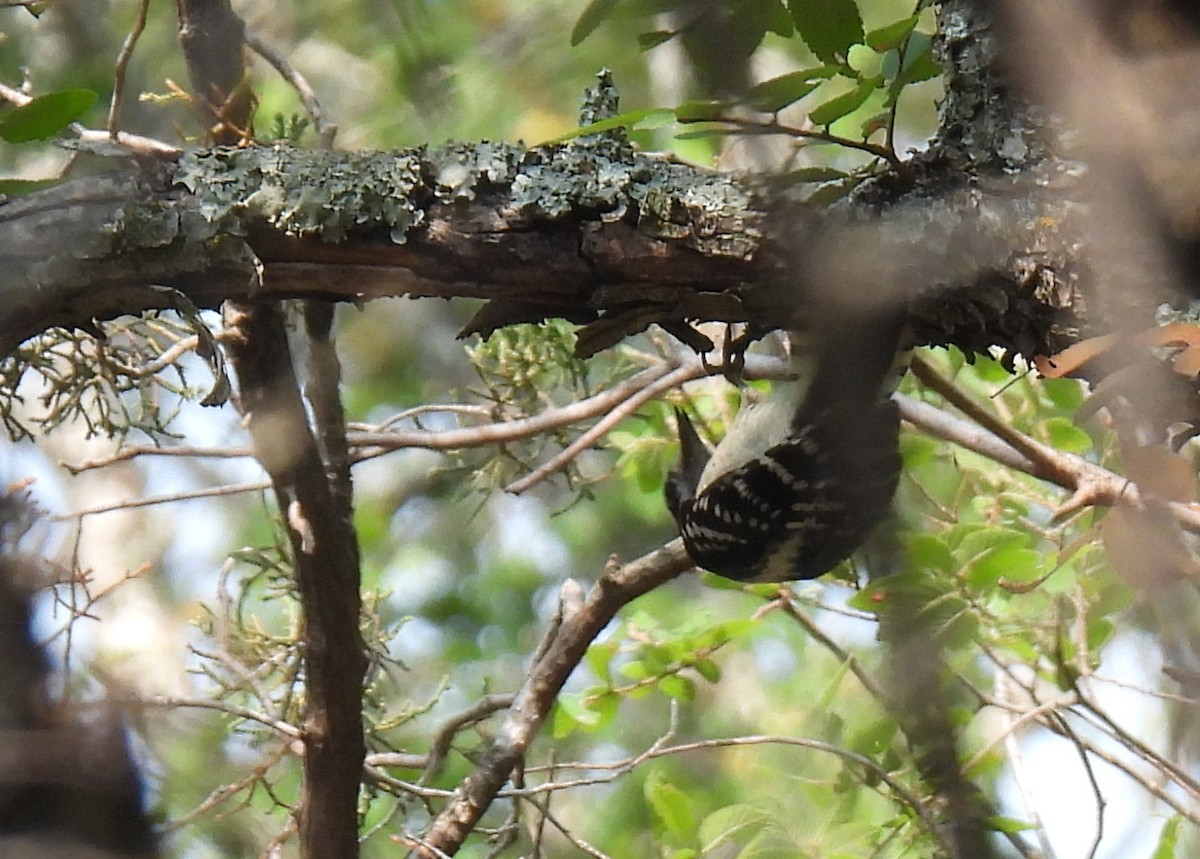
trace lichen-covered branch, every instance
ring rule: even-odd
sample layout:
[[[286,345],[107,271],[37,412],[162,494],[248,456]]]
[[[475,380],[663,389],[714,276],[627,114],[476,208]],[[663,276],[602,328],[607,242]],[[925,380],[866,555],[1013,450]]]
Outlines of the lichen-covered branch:
[[[0,205],[0,258],[9,273],[0,306],[0,355],[48,327],[77,325],[171,303],[167,294],[145,288],[148,283],[170,286],[201,308],[252,297],[305,297],[347,302],[388,295],[463,296],[492,300],[467,330],[484,333],[506,324],[558,316],[585,324],[579,343],[590,354],[656,322],[686,337],[686,319],[747,320],[777,327],[802,314],[810,256],[818,248],[835,255],[851,252],[853,242],[877,248],[878,266],[906,271],[919,341],[960,345],[972,351],[996,345],[1030,354],[1062,348],[1088,320],[1079,301],[1080,247],[1072,228],[1073,176],[1051,159],[1004,162],[1005,172],[981,162],[968,171],[952,140],[936,142],[904,180],[884,176],[835,209],[822,211],[790,203],[771,187],[636,151],[618,131],[536,148],[489,142],[381,153],[306,151],[285,146],[196,150],[127,175],[83,180]],[[592,95],[601,102],[611,94],[606,76]]]

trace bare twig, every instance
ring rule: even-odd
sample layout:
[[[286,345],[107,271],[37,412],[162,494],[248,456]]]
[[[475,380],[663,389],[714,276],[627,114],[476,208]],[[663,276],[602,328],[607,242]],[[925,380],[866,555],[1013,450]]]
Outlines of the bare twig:
[[[782,611],[804,628],[809,635],[848,667],[860,682],[866,691],[879,701],[886,702],[885,692],[866,671],[858,660],[842,648],[824,633],[812,618],[798,608],[790,589],[775,598]]]
[[[769,135],[778,134],[830,143],[847,148],[864,152],[884,160],[900,175],[907,177],[910,172],[909,168],[890,146],[877,144],[864,140],[857,140],[833,134],[829,132],[791,126],[781,123],[776,119],[766,121],[732,116],[724,115],[712,121],[736,128],[742,133],[760,135],[765,134]]]
[[[302,731],[295,726],[271,717],[267,714],[218,700],[203,698],[192,698],[172,696],[127,696],[119,699],[123,704],[168,709],[186,708],[214,710],[247,721],[256,722],[275,731],[290,740],[302,738]]]
[[[117,128],[123,103],[127,69],[138,40],[143,32],[146,23],[149,0],[141,0],[134,23],[123,43],[114,66],[114,86],[106,126],[110,138],[115,142],[119,142]]]
[[[1040,818],[1030,784],[1016,730],[1026,719],[1026,715],[1003,709],[1007,726],[998,739],[1005,744],[1007,759],[1014,781],[1021,796],[1027,818],[1035,827],[1034,831],[1041,851],[1049,859],[1054,856],[1052,846]],[[1016,685],[1007,674],[999,673],[995,677],[998,695],[1003,696]],[[985,750],[979,754],[964,766],[964,772],[970,772],[976,762],[993,747],[994,743],[989,743]],[[1040,706],[1033,711],[1037,713],[1041,711]],[[1035,720],[1037,715],[1029,717]]]
[[[331,148],[338,129],[336,125],[327,121],[324,109],[310,83],[284,56],[263,40],[257,33],[247,30],[245,37],[246,44],[276,70],[295,90],[311,120],[323,148]]]
[[[1151,795],[1171,808],[1194,825],[1200,826],[1200,812],[1194,803],[1189,803],[1161,784],[1157,776],[1162,772],[1157,770],[1150,774],[1144,773],[1128,761],[1124,760],[1111,750],[1100,746],[1095,742],[1087,737],[1078,733],[1069,736],[1064,726],[1055,719],[1049,719],[1042,722],[1043,726],[1063,737],[1071,739],[1088,753],[1118,769],[1131,779]]]
[[[1062,728],[1078,753],[1095,800],[1097,813],[1096,818],[1096,832],[1088,854],[1088,859],[1094,859],[1103,840],[1105,811],[1107,803],[1099,784],[1087,751],[1079,741],[1076,733],[1070,726],[1065,719],[1061,719]]]
[[[582,452],[590,447],[601,437],[647,402],[668,390],[685,382],[703,375],[703,371],[693,366],[683,366],[675,369],[632,394],[625,400],[619,403],[599,421],[549,461],[520,480],[515,481],[504,489],[509,492],[518,494],[527,490],[551,474],[563,468]]]
[[[434,734],[420,783],[425,785],[435,778],[440,771],[454,739],[463,729],[479,722],[496,712],[511,706],[515,697],[511,694],[490,694],[484,696],[473,704],[445,719]]]
[[[268,772],[289,754],[286,743],[274,750],[263,760],[254,766],[248,774],[239,780],[221,785],[212,791],[189,812],[166,823],[163,828],[167,833],[181,830],[208,812],[220,806],[242,791],[252,788],[257,784],[264,783]]]
[[[64,514],[60,514],[49,517],[51,521],[68,521],[120,510],[130,509],[204,498],[218,497],[251,492],[260,492],[271,487],[270,481],[262,480],[216,487],[212,487],[134,499],[104,504]]]
[[[83,460],[76,463],[60,462],[59,464],[73,474],[77,474],[87,471],[107,467],[117,463],[143,457],[178,457],[204,459],[229,459],[250,457],[255,454],[250,446],[202,447],[187,445],[167,446],[147,445],[130,445],[121,448],[106,456]],[[172,499],[166,498],[163,503]]]
[[[530,787],[516,787],[499,791],[497,797],[534,801],[536,797],[575,788],[608,784],[629,774],[646,762],[654,759],[707,750],[773,745],[799,747],[832,755],[862,768],[888,787],[895,798],[913,811],[931,834],[938,838],[937,822],[921,798],[909,790],[885,769],[868,757],[833,744],[807,738],[776,735],[752,735],[724,738],[712,738],[695,742],[672,744],[678,707],[672,701],[672,720],[668,730],[644,751],[624,759],[608,762],[572,762],[529,768],[530,773],[542,773],[556,770],[603,771],[600,775],[546,782]],[[458,791],[433,789],[417,784],[382,776],[380,780],[395,788],[426,799],[453,799],[459,795]],[[546,807],[538,803],[539,811]]]
[[[548,409],[536,415],[456,430],[433,431],[417,430],[397,432],[356,432],[350,436],[357,447],[377,446],[388,450],[409,447],[422,447],[439,450],[458,449],[509,442],[541,433],[554,431],[605,412],[673,370],[672,366],[664,362],[640,372],[613,387],[594,395],[557,408]]]

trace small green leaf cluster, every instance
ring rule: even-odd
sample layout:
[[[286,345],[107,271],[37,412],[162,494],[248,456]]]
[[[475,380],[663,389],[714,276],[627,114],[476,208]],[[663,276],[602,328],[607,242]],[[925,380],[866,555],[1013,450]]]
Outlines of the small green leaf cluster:
[[[670,859],[698,859],[703,856],[726,855],[746,859],[789,859],[798,855],[800,847],[775,815],[768,810],[747,804],[728,805],[705,815],[695,797],[669,781],[660,771],[654,771],[643,783],[643,794],[658,824],[661,855]]]
[[[24,105],[0,111],[0,140],[13,144],[22,144],[40,142],[53,138],[86,113],[99,98],[95,91],[75,88],[52,92],[33,98]],[[0,196],[27,194],[55,184],[59,179],[43,180],[0,179]]]
[[[541,323],[509,325],[495,331],[487,339],[465,347],[468,358],[485,386],[487,398],[499,404],[514,406],[525,413],[535,413],[546,407],[549,394],[564,389],[574,394],[587,395],[588,364],[574,356],[576,327],[560,318]]]
[[[832,135],[832,125],[859,113],[869,103],[876,107],[857,124],[856,137],[864,141],[881,131],[885,133],[884,149],[890,152],[899,98],[908,86],[936,77],[941,71],[933,57],[931,28],[922,13],[925,3],[918,3],[912,14],[867,31],[856,0],[790,0],[759,0],[738,4],[737,25],[754,30],[742,37],[756,46],[770,33],[784,39],[797,38],[817,62],[760,82],[735,99],[688,100],[672,108],[653,108],[627,112],[571,133],[573,137],[621,127],[640,130],[658,128],[670,123],[701,124],[694,130],[678,134],[678,139],[733,133],[789,133],[826,142],[852,143],[853,134],[842,141]],[[804,100],[810,125],[824,132],[817,135],[771,122],[746,121],[743,107],[774,116]],[[578,19],[572,41],[580,42],[616,11],[618,0],[593,0]],[[640,47],[648,49],[680,36],[688,25],[684,22],[679,30],[659,30],[639,36]],[[845,176],[820,174],[792,176],[794,181],[824,181]]]
[[[643,493],[661,494],[663,476],[679,459],[679,446],[671,422],[672,408],[666,403],[660,400],[648,404],[640,409],[635,420],[624,421],[620,428],[608,433],[608,445],[618,453],[616,468],[622,478],[631,482]]]
[[[866,611],[885,611],[890,603],[919,605],[939,643],[965,666],[982,656],[1026,664],[1047,682],[1069,689],[1077,674],[1096,669],[1122,615],[1135,599],[1134,593],[1108,566],[1099,540],[1097,511],[1087,507],[1060,523],[1052,517],[1062,493],[1036,479],[999,466],[981,456],[909,433],[903,439],[905,469],[898,506],[915,528],[906,541],[909,570],[875,582],[851,599],[851,605]],[[1084,396],[1081,382],[1012,377],[997,363],[983,358],[968,367],[960,354],[950,352],[941,361],[959,386],[986,396],[1012,427],[1039,441],[1106,464],[1111,457],[1108,438],[1075,425],[1071,417]]]
[[[755,624],[752,620],[734,619],[713,623],[711,618],[694,616],[671,628],[657,617],[646,612],[637,612],[622,624],[612,636],[591,646],[586,654],[585,663],[598,682],[577,693],[564,693],[559,696],[552,719],[554,735],[560,739],[578,730],[593,732],[602,730],[613,722],[623,699],[638,699],[657,692],[679,702],[692,702],[697,694],[697,678],[714,684],[721,679],[721,670],[713,655],[730,642],[747,638]]]

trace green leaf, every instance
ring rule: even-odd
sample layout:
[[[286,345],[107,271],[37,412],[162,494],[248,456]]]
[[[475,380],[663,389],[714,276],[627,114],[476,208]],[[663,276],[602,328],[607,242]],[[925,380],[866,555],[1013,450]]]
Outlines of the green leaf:
[[[720,681],[721,675],[721,670],[718,664],[714,661],[710,659],[703,659],[696,662],[693,666],[704,679],[711,683],[716,683]]]
[[[678,121],[685,123],[691,122],[718,121],[730,107],[729,102],[718,100],[690,100],[682,103],[675,108],[675,115]]]
[[[864,43],[881,53],[892,48],[896,48],[914,29],[919,19],[919,15],[913,15],[867,33],[864,38]]]
[[[1150,859],[1175,859],[1179,828],[1181,817],[1177,814],[1163,825],[1157,846]]]
[[[847,744],[850,749],[868,757],[874,758],[883,752],[889,747],[899,731],[899,724],[895,719],[888,717],[873,721],[851,732]]]
[[[955,548],[954,554],[960,563],[969,563],[986,553],[1009,545],[1028,546],[1031,538],[1027,532],[1018,529],[995,526],[969,526],[961,530],[962,536]]]
[[[583,699],[586,710],[594,716],[593,720],[583,725],[590,732],[600,731],[613,723],[619,711],[621,697],[613,692],[602,687],[588,690]]]
[[[865,140],[869,138],[877,132],[887,129],[891,122],[891,113],[886,111],[869,118],[863,122],[861,129],[861,137]]]
[[[552,733],[555,739],[562,739],[570,735],[580,726],[562,703],[563,699],[560,697],[554,707],[552,719]]]
[[[667,782],[661,772],[655,771],[647,779],[643,787],[645,798],[653,811],[677,843],[686,845],[695,843],[698,824],[691,799],[686,793],[676,786]]]
[[[932,534],[915,534],[907,541],[907,555],[909,562],[914,568],[942,573],[949,573],[955,569],[957,565],[949,548],[941,538]]]
[[[942,445],[927,436],[919,435],[915,433],[905,432],[900,435],[900,450],[905,470],[914,468],[932,461],[942,451]]]
[[[60,183],[62,179],[36,180],[4,179],[0,179],[0,195],[9,196],[20,196],[48,188]]]
[[[560,695],[556,703],[557,710],[554,721],[555,736],[560,738],[580,727],[591,729],[597,726],[601,722],[602,713],[589,707],[584,696],[579,694],[572,693]],[[560,712],[565,733],[559,735]]]
[[[866,612],[875,613],[883,611],[890,596],[890,591],[883,581],[879,581],[870,584],[857,592],[847,600],[847,605],[851,608]]]
[[[882,71],[884,64],[884,57],[865,45],[855,45],[850,48],[847,58],[847,63],[854,73],[853,78],[858,79],[875,76],[882,76]]]
[[[746,804],[736,804],[720,809],[708,815],[700,824],[699,835],[703,853],[707,855],[723,844],[732,841],[742,845],[771,822],[770,816],[759,808]]]
[[[843,660],[837,669],[828,678],[823,685],[822,689],[815,696],[817,711],[829,711],[831,716],[836,716],[831,709],[835,700],[840,697],[839,690],[842,682],[849,669],[849,660]]]
[[[649,677],[650,673],[644,663],[638,660],[634,660],[621,665],[618,670],[624,676],[635,681],[640,681]]]
[[[844,59],[851,46],[864,41],[863,24],[859,10],[854,0],[789,0],[788,6],[798,33],[814,54],[824,62],[839,62]]]
[[[894,84],[903,86],[935,77],[941,74],[942,69],[933,58],[932,49],[932,35],[920,31],[914,31],[907,44],[900,74]]]
[[[1098,661],[1099,654],[1104,645],[1110,640],[1116,630],[1115,624],[1107,618],[1090,618],[1086,628],[1087,633],[1086,637],[1089,653],[1093,658]]]
[[[618,0],[592,0],[584,10],[576,22],[570,37],[570,43],[572,47],[577,46],[589,36],[612,12],[617,4]]]
[[[648,643],[640,649],[639,654],[644,662],[649,675],[661,675],[666,673],[673,667],[674,659],[672,655],[666,647],[660,644]]]
[[[771,113],[777,112],[806,96],[823,83],[840,72],[840,67],[828,65],[814,68],[795,71],[761,82],[750,89],[745,98],[755,109]]]
[[[1041,379],[1040,384],[1045,395],[1060,409],[1073,414],[1085,400],[1087,395],[1083,383],[1075,379],[1063,378],[1061,379]]]
[[[715,589],[724,590],[741,590],[746,586],[741,582],[723,577],[707,571],[701,570],[700,579],[705,586]]]
[[[970,587],[981,590],[990,590],[997,586],[1001,579],[1014,583],[1031,582],[1042,576],[1044,572],[1041,554],[1031,549],[1021,547],[1015,544],[1007,544],[997,549],[986,552],[984,556],[971,565],[966,576],[966,582]]]
[[[670,109],[650,108],[625,113],[596,122],[567,132],[559,137],[546,141],[545,144],[561,143],[579,137],[625,128],[641,128],[646,129],[660,127],[675,120],[676,112]]]
[[[672,698],[686,702],[694,701],[695,693],[695,684],[690,679],[677,675],[668,675],[661,678],[657,684],[660,691]]]
[[[50,138],[89,109],[99,97],[94,91],[83,89],[71,89],[46,94],[35,98],[26,104],[0,115],[0,138],[11,143],[21,143]]]
[[[726,135],[730,130],[726,127],[717,127],[715,126],[677,133],[673,138],[680,141],[699,140],[720,135]]]
[[[1072,421],[1064,417],[1057,416],[1050,418],[1043,422],[1043,426],[1050,444],[1059,450],[1079,454],[1086,453],[1092,449],[1092,438],[1086,431],[1074,425]]]
[[[641,51],[647,51],[672,39],[677,35],[677,31],[665,30],[657,30],[638,34],[637,39],[638,49]]]
[[[759,12],[764,15],[767,21],[767,30],[786,39],[791,37],[795,31],[792,18],[783,0],[765,0]]]
[[[812,111],[809,116],[814,125],[826,127],[862,106],[866,101],[878,88],[882,78],[876,76],[862,81],[852,90],[823,103]]]
[[[585,663],[597,678],[606,683],[611,683],[611,661],[618,649],[617,644],[608,641],[591,644],[585,655]]]
[[[804,202],[817,209],[823,209],[837,202],[860,185],[868,174],[864,171],[857,174],[852,174],[840,182],[828,182],[804,198]]]
[[[1011,834],[1038,828],[1036,824],[1031,823],[1008,817],[1000,816],[994,816],[989,818],[988,822],[990,827],[995,831]]]
[[[796,184],[807,183],[818,183],[841,180],[846,178],[848,174],[835,168],[814,166],[801,168],[786,173],[779,179],[789,187]]]

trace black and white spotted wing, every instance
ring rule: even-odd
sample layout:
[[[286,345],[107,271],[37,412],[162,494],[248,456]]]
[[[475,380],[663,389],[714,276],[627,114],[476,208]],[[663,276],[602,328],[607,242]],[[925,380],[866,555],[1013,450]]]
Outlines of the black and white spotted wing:
[[[816,578],[850,556],[887,513],[900,473],[898,442],[899,419],[895,404],[889,400],[861,408],[833,407],[807,421],[799,420],[790,437],[738,468],[719,476],[695,498],[683,503],[679,518],[680,531],[688,552],[697,565],[734,580],[770,582]]]

